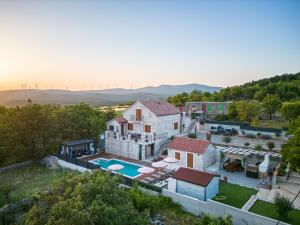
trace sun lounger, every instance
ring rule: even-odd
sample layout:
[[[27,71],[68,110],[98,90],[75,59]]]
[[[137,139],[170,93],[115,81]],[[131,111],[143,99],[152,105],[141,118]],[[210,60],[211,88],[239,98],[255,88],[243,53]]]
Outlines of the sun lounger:
[[[143,179],[149,181],[151,181],[149,182],[154,181],[154,178],[150,177],[146,177],[146,178]]]
[[[155,173],[150,176],[154,178],[159,178],[160,176],[161,175]]]
[[[168,174],[167,173],[162,171],[159,171],[158,174],[163,176],[164,175]]]

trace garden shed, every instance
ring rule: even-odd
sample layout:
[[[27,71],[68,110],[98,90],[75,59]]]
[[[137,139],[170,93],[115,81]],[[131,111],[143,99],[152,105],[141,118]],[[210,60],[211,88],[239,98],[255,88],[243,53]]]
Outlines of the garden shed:
[[[68,158],[72,158],[75,159],[84,155],[90,155],[95,154],[97,153],[97,149],[96,140],[94,139],[79,139],[81,140],[65,141],[61,146],[59,152],[59,156],[66,159]]]

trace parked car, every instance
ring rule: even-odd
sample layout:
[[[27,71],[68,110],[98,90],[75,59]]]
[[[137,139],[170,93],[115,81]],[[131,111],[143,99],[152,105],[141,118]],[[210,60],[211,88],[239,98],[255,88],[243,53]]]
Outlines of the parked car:
[[[211,126],[210,130],[211,134],[223,134],[225,130],[224,129],[222,126]]]
[[[227,130],[226,128],[224,134],[228,136],[232,136],[237,135],[237,130],[233,128],[230,129],[229,127]]]

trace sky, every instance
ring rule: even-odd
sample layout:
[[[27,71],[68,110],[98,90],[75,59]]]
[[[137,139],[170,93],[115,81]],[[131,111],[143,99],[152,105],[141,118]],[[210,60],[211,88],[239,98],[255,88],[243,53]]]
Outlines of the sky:
[[[249,81],[286,73],[300,72],[300,1],[294,0],[271,1],[261,0],[220,1],[209,0],[205,1],[175,0],[130,1],[126,0],[115,1],[43,0],[28,1],[0,0],[0,90],[27,88],[81,90],[115,88],[134,88],[164,84],[175,84],[198,83],[223,87],[241,84]]]

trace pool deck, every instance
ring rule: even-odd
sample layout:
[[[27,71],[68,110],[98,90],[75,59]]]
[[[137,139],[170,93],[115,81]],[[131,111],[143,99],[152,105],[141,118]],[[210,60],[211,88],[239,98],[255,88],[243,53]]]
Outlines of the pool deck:
[[[151,165],[151,163],[139,160],[136,160],[120,156],[108,153],[99,153],[97,154],[88,156],[80,158],[80,159],[84,161],[88,161],[93,160],[98,158],[113,159],[117,159],[131,163],[133,163],[142,166],[149,167],[155,169],[154,172],[146,174],[143,174],[133,179],[137,180],[141,180],[147,177],[149,177],[153,174],[157,173],[159,170]]]

